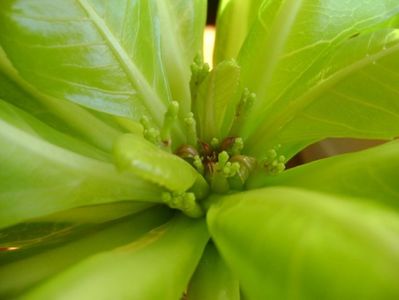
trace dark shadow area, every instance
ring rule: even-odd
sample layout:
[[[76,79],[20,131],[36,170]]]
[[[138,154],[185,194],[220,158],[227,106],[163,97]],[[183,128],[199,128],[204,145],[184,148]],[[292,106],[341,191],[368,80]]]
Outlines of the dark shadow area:
[[[207,24],[210,25],[214,25],[216,21],[217,9],[219,2],[219,0],[209,0],[208,3],[208,11]]]
[[[364,140],[360,139],[340,138],[331,138],[309,146],[301,152],[301,157],[304,162],[308,162],[342,154],[360,151],[385,143],[387,141],[379,140]]]
[[[340,138],[331,138],[311,145],[307,147],[299,153],[292,158],[287,164],[287,169],[300,165],[325,158],[338,155],[365,150],[372,147],[377,146],[386,142],[382,140],[364,140],[360,139]]]

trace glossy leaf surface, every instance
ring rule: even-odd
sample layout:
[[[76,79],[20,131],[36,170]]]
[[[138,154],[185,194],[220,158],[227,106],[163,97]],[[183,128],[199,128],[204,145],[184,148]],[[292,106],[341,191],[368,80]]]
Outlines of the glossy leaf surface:
[[[2,29],[0,42],[7,55],[22,77],[47,95],[68,100],[106,113],[138,119],[145,115],[152,117],[157,124],[161,125],[165,106],[170,99],[170,93],[166,83],[163,65],[160,59],[161,52],[159,26],[155,21],[156,9],[153,1],[136,1],[128,0],[112,2],[99,0],[14,1],[8,0],[0,3],[0,25]]]
[[[396,299],[399,294],[397,279],[399,275],[399,214],[379,208],[369,203],[353,202],[349,199],[334,197],[306,191],[286,188],[266,188],[213,199],[217,202],[211,207],[207,218],[210,232],[221,254],[228,264],[239,277],[244,293],[248,299]]]
[[[7,57],[0,45],[0,99],[8,102],[33,115],[54,128],[67,134],[71,134],[81,138],[105,151],[110,151],[112,147],[112,142],[118,134],[118,131],[104,123],[95,116],[81,107],[71,102],[55,98],[44,94],[37,89],[22,78]]]
[[[112,298],[123,299],[144,299],[155,300],[159,299],[172,300],[179,299],[182,295],[207,243],[208,235],[204,220],[194,220],[178,215],[174,220],[152,231],[142,238],[135,242],[117,249],[94,256],[78,264],[74,267],[48,281],[23,297],[27,299],[44,299],[56,296],[60,299],[108,299]]]

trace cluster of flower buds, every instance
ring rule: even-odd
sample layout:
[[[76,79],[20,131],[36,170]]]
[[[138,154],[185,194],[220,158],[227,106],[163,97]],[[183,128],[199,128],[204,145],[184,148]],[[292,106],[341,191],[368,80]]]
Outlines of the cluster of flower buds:
[[[206,178],[210,185],[212,190],[219,193],[225,193],[232,189],[240,189],[244,186],[245,182],[256,165],[256,159],[240,154],[244,148],[244,143],[241,137],[229,137],[221,141],[215,137],[209,143],[199,142],[198,149],[190,145],[184,145],[179,148],[175,154],[191,163],[197,170],[201,174]]]
[[[268,151],[265,158],[262,162],[263,165],[266,169],[269,174],[274,174],[272,175],[278,174],[284,171],[286,167],[285,165],[286,161],[286,157],[282,155],[278,155],[278,151],[281,147],[281,145],[277,145],[277,146],[273,148]]]
[[[204,213],[202,208],[197,202],[194,193],[186,192],[181,193],[173,192],[164,192],[162,195],[162,201],[166,204],[171,208],[180,210],[188,216],[195,218],[201,217]]]

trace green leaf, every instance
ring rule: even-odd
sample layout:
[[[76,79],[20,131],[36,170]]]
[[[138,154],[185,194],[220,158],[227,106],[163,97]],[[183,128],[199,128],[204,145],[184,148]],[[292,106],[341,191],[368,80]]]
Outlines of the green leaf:
[[[94,158],[98,160],[109,161],[110,159],[108,154],[101,151],[84,142],[57,131],[28,114],[12,105],[0,99],[0,120],[1,120],[31,135],[39,138],[45,140],[50,143],[77,153]]]
[[[205,250],[202,258],[191,280],[187,294],[188,299],[193,300],[240,300],[240,294],[239,283],[237,279],[231,272],[231,271],[219,255],[218,252],[213,243],[209,243]]]
[[[397,180],[399,176],[399,141],[394,141],[383,145],[356,153],[337,156],[317,161],[288,170],[277,176],[261,176],[250,179],[247,186],[250,189],[257,188],[263,186],[290,186],[303,188],[320,191],[332,194],[355,197],[367,198],[371,201],[377,201],[399,209],[399,186]]]
[[[203,0],[156,0],[158,7],[158,13],[160,17],[160,25],[162,41],[162,57],[165,67],[168,81],[173,99],[180,103],[180,114],[184,119],[191,110],[191,97],[189,84],[191,76],[190,66],[197,54],[202,52],[202,44],[204,27],[206,19],[206,11],[207,1]]]
[[[112,164],[89,157],[60,147],[53,143],[55,139],[59,144],[66,143],[71,143],[69,147],[80,148],[92,152],[89,146],[65,137],[57,132],[49,129],[38,121],[33,119],[28,119],[13,110],[6,116],[7,111],[2,107],[0,122],[0,139],[1,143],[0,152],[0,228],[21,222],[27,219],[33,218],[80,206],[129,200],[160,202],[161,189],[156,186],[130,174],[119,174]],[[40,135],[25,128],[20,129],[27,124],[36,128],[40,128]],[[50,139],[46,141],[43,136]]]
[[[208,235],[204,220],[194,220],[179,216],[168,223],[152,231],[138,241],[120,248],[91,257],[53,278],[24,296],[24,299],[50,299],[56,297],[60,299],[165,299],[175,300],[181,297],[208,241]]]
[[[204,141],[210,141],[213,137],[222,138],[226,137],[232,125],[235,115],[237,105],[240,98],[240,69],[234,60],[225,61],[216,66],[201,84],[199,87],[197,96],[193,105],[193,110],[198,123],[199,135]]]
[[[200,175],[192,166],[182,159],[177,156],[162,150],[153,144],[141,137],[133,134],[124,134],[119,137],[115,143],[114,148],[114,158],[116,166],[122,171],[126,171],[155,184],[159,185],[166,188],[171,191],[178,192],[184,192],[194,185],[195,182]]]
[[[261,144],[263,140],[279,143],[275,139],[280,129],[294,117],[297,111],[295,108],[304,104],[309,104],[311,96],[315,99],[314,89],[320,88],[320,82],[326,87],[323,91],[327,90],[327,84],[331,82],[325,76],[331,68],[336,70],[334,66],[329,66],[329,61],[337,49],[344,43],[360,33],[360,37],[373,30],[386,26],[390,19],[399,13],[399,5],[396,0],[372,1],[367,0],[342,2],[340,1],[289,0],[280,2],[270,1],[261,6],[257,19],[239,55],[239,63],[242,68],[242,75],[243,85],[248,88],[258,96],[251,114],[251,121],[244,124],[240,135],[244,138],[250,137],[246,145],[255,152],[262,152],[270,149],[270,144],[266,145]],[[372,54],[376,54],[379,45],[384,46],[384,39],[379,39],[372,48]],[[349,56],[359,50],[355,47],[350,51]],[[381,56],[388,55],[389,51],[381,50]],[[391,40],[387,47],[393,46],[395,41]],[[344,82],[349,76],[338,78]],[[347,70],[355,71],[350,66]]]
[[[149,202],[125,201],[120,201],[122,202],[117,202],[79,207],[59,212],[35,219],[30,220],[30,222],[54,222],[98,224],[124,217],[128,215],[142,211],[155,205]]]
[[[131,242],[150,230],[160,225],[170,217],[170,211],[159,208],[155,208],[141,213],[130,216],[118,221],[100,225],[85,231],[76,237],[70,238],[69,236],[63,237],[63,244],[51,247],[42,246],[42,241],[43,237],[37,237],[39,245],[32,249],[25,250],[25,245],[7,254],[16,254],[16,252],[24,252],[21,259],[10,261],[0,267],[0,297],[7,298],[20,294],[25,290],[60,272],[82,260],[94,254],[112,249]],[[34,223],[24,224],[24,230],[27,231],[42,223]],[[56,232],[51,232],[48,237],[54,239]],[[15,246],[22,241],[16,240],[13,245]],[[53,229],[57,223],[50,223]],[[14,233],[14,237],[21,235]],[[0,253],[0,257],[5,255]],[[77,224],[71,224],[75,227]],[[3,258],[7,261],[7,257]],[[62,234],[65,234],[64,229]]]
[[[170,101],[170,93],[165,80],[165,74],[161,60],[160,30],[156,20],[156,8],[153,1],[142,0],[138,1],[128,0],[112,2],[101,0],[80,0],[76,1],[60,0],[28,1],[16,0],[6,0],[0,2],[0,25],[2,29],[0,36],[0,43],[12,63],[18,71],[20,76],[43,93],[59,99],[65,99],[93,109],[138,120],[144,115],[151,117],[157,125],[161,126],[167,103]]]
[[[244,1],[236,0],[222,0],[219,5],[216,30],[216,40],[214,54],[214,60],[215,64],[222,62],[224,60],[237,58],[239,52],[252,26],[256,19],[258,11],[263,0],[248,0]]]
[[[226,262],[238,276],[245,295],[250,299],[395,299],[399,297],[399,288],[397,281],[399,274],[399,214],[369,204],[342,198],[287,188],[267,188],[213,199],[217,202],[210,209],[208,215],[209,230],[216,245]]]
[[[81,107],[71,102],[51,97],[42,93],[23,79],[20,76],[6,56],[2,48],[0,46],[0,98],[39,118],[43,122],[67,134],[78,136],[93,144],[101,149],[109,152],[112,148],[113,139],[120,133],[106,124],[95,116]]]
[[[378,139],[390,139],[399,135],[399,105],[397,99],[399,92],[397,85],[399,78],[397,71],[399,67],[399,30],[391,30],[387,29],[375,32],[357,37],[349,40],[340,47],[326,64],[329,68],[317,84],[302,96],[297,98],[291,105],[286,107],[280,116],[267,125],[280,129],[278,133],[274,133],[274,143],[285,145],[288,150],[296,143],[308,140],[316,141],[329,137],[344,137]]]
[[[0,229],[0,243],[1,247],[0,256],[0,265],[7,264],[27,257],[35,254],[61,245],[87,234],[92,234],[101,229],[112,221],[116,222],[124,217],[143,211],[153,206],[153,203],[126,201],[117,203],[94,205],[81,207],[59,212],[42,217],[31,219],[6,228]]]

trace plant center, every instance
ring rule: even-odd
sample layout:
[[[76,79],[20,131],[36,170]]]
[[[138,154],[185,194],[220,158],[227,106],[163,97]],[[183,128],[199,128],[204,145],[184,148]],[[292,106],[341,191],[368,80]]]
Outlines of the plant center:
[[[184,159],[194,166],[200,174],[204,176],[213,191],[217,193],[227,193],[233,190],[242,190],[246,180],[250,174],[255,168],[257,164],[256,159],[242,154],[244,146],[242,138],[237,137],[228,137],[221,141],[215,137],[209,142],[199,141],[197,147],[190,145],[183,145],[177,149],[175,154]]]

